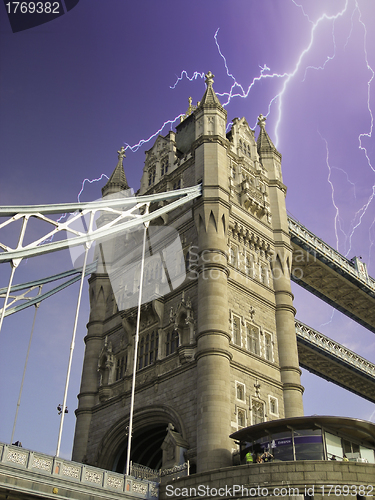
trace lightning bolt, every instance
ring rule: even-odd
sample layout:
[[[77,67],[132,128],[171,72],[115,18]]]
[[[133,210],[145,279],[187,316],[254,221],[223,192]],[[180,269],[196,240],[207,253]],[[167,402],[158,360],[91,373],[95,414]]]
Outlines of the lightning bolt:
[[[239,83],[234,75],[229,69],[229,65],[218,41],[219,27],[215,32],[214,39],[218,52],[223,61],[227,76],[231,79],[232,83],[228,91],[221,93],[217,92],[218,96],[225,98],[224,107],[228,106],[232,99],[238,97],[246,99],[255,85],[263,79],[280,79],[282,83],[279,92],[269,100],[267,113],[263,113],[266,117],[270,114],[272,106],[277,102],[277,117],[274,130],[275,144],[278,148],[279,138],[279,131],[283,115],[284,97],[288,89],[290,82],[294,79],[301,69],[306,56],[311,52],[316,43],[317,29],[324,23],[332,22],[332,37],[333,49],[331,54],[327,55],[323,63],[317,67],[309,65],[304,68],[303,83],[309,70],[324,70],[329,63],[336,57],[336,50],[335,23],[349,11],[349,0],[345,0],[343,8],[336,13],[331,15],[324,13],[319,16],[317,20],[313,21],[306,12],[302,5],[298,4],[296,0],[291,0],[296,7],[300,8],[303,14],[311,25],[310,35],[308,44],[300,53],[291,72],[273,73],[266,63],[259,67],[260,71],[246,88],[243,84]],[[330,185],[332,201],[335,211],[334,223],[337,248],[339,244],[339,233],[344,234],[347,242],[349,241],[349,253],[351,249],[352,236],[362,220],[375,195],[375,186],[367,201],[360,210],[358,210],[352,223],[349,235],[345,234],[341,223],[339,208],[335,201],[335,192],[331,174],[333,169],[340,169],[329,165],[329,154],[327,140],[322,138],[325,142],[326,152],[326,163],[329,170],[328,181]],[[353,30],[355,12],[359,12],[359,21],[363,27],[364,33],[364,50],[367,67],[371,74],[368,84],[368,93],[367,106],[371,120],[370,131],[359,135],[359,147],[365,155],[370,168],[374,171],[367,151],[363,143],[363,138],[372,138],[373,122],[373,116],[370,105],[370,89],[374,73],[368,61],[366,45],[367,29],[361,17],[358,0],[354,0],[354,8],[351,15],[351,27],[345,46],[350,38]],[[167,125],[172,126],[184,114],[179,114],[173,119],[165,121],[161,127],[147,138],[141,140],[132,146],[126,142],[124,146],[134,152],[160,134]],[[200,79],[204,79],[205,72],[195,71],[190,77],[187,71],[183,70],[170,88],[175,89],[180,82],[185,78],[191,82]],[[344,170],[340,168],[345,174],[349,182],[355,187]]]
[[[169,87],[171,88],[169,89],[175,89],[177,85],[184,77],[184,76],[190,81],[196,80],[199,77],[203,79],[205,75],[205,74],[203,71],[202,73],[195,71],[192,77],[189,77],[187,72],[184,69],[181,73],[180,77],[177,77],[177,79],[174,85]]]

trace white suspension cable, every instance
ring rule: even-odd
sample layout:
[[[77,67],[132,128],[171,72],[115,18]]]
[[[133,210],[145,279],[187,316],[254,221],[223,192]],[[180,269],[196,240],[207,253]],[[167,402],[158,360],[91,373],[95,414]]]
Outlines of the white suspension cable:
[[[126,461],[126,475],[129,475],[130,467],[130,459],[131,449],[132,433],[133,421],[134,407],[135,391],[135,387],[137,364],[138,342],[139,338],[140,320],[142,298],[143,280],[144,268],[145,250],[147,230],[150,222],[145,222],[144,227],[143,243],[141,264],[140,281],[139,292],[138,305],[137,320],[135,340],[134,353],[133,373],[132,380],[131,400],[130,405],[129,425],[128,430],[127,460]],[[146,209],[147,214],[149,209],[149,204],[147,204]]]
[[[81,278],[74,323],[71,345],[65,386],[60,423],[57,446],[56,453],[56,457],[58,457],[60,452],[60,448],[66,405],[67,395],[70,377],[71,368],[74,348],[75,344],[75,339],[78,321],[79,312],[84,281],[87,261],[88,253],[91,243],[87,242],[85,250],[84,261],[82,268]],[[92,231],[94,216],[93,211],[91,214],[89,227],[88,234]]]

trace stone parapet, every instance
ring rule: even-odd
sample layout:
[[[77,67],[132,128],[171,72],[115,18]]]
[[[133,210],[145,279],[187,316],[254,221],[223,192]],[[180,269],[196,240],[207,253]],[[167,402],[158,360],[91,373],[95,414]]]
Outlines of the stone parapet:
[[[135,499],[158,499],[158,484],[151,481],[143,480],[109,471],[28,450],[15,446],[0,443],[0,498],[8,498],[9,493],[13,499],[35,498],[47,498],[77,500],[90,500],[94,498],[100,500]]]
[[[192,500],[196,498],[210,498],[210,500],[232,498],[230,499],[273,497],[278,496],[284,498],[302,498],[308,496],[313,496],[314,500],[318,500],[331,495],[334,499],[361,496],[374,496],[375,464],[352,462],[326,461],[304,461],[284,462],[280,461],[268,463],[237,466],[213,470],[178,479],[169,483],[161,481],[159,499],[163,500],[179,498],[188,498]]]

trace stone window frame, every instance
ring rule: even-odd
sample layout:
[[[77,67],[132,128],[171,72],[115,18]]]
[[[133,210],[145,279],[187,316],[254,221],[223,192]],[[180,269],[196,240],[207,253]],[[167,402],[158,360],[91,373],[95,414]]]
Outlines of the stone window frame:
[[[261,258],[259,260],[259,277],[258,281],[268,287],[270,286],[270,267],[269,262]],[[262,278],[265,277],[264,279]]]
[[[279,417],[279,411],[278,398],[274,397],[276,396],[269,395],[268,398],[268,400],[269,414],[274,416]],[[272,411],[272,401],[274,404],[275,411]]]
[[[159,358],[159,333],[158,328],[154,327],[147,331],[142,333],[141,337],[139,341],[139,347],[137,365],[137,370],[141,370],[155,363]],[[154,338],[151,337],[154,336]]]
[[[153,166],[149,168],[148,173],[148,186],[155,184],[156,174],[156,167],[154,164]]]
[[[262,331],[260,326],[256,324],[251,321],[245,321],[246,335],[246,349],[247,351],[260,357],[262,353],[262,343],[261,339]],[[258,352],[255,352],[249,348],[248,337],[249,333],[248,332],[248,327],[250,326],[253,328],[257,329],[258,333]]]
[[[165,355],[166,357],[171,355],[177,352],[177,350],[180,344],[180,340],[179,333],[177,328],[173,328],[172,330],[166,333],[165,338]]]
[[[235,381],[235,392],[236,400],[246,403],[246,387],[244,383],[237,381]],[[243,398],[239,398],[238,395],[238,388],[242,388],[243,396]]]
[[[251,421],[251,425],[255,425],[257,423],[265,422],[267,421],[266,410],[265,412],[266,408],[265,402],[257,397],[254,396],[250,396],[250,403]],[[263,410],[263,420],[259,421],[260,422],[255,422],[254,417],[254,409],[255,405],[257,405],[262,406]]]
[[[168,173],[169,166],[169,162],[168,157],[166,157],[162,159],[160,163],[160,168],[161,176]]]
[[[122,352],[116,356],[115,375],[115,381],[118,381],[125,377],[126,371],[127,370],[128,356],[127,350]]]
[[[272,333],[268,331],[264,330],[263,331],[263,350],[264,358],[268,361],[272,363],[274,362],[274,337]],[[270,343],[268,345],[266,342],[267,337],[268,338],[270,339]],[[269,345],[270,351],[267,348]],[[270,352],[270,356],[268,356],[269,351]]]
[[[238,267],[239,253],[239,249],[238,245],[232,242],[230,242],[229,245],[229,249],[228,264],[236,268]]]
[[[247,420],[246,409],[245,409],[241,407],[237,406],[236,412],[237,424],[237,429],[245,428],[246,426]],[[240,415],[242,415],[243,419],[243,425],[240,424]]]
[[[241,316],[232,312],[231,315],[231,323],[232,329],[231,327],[232,333],[232,343],[237,346],[240,347],[242,347],[242,332],[241,330],[242,320]],[[238,319],[239,331],[238,333],[239,337],[239,343],[236,342],[235,336],[234,325],[235,327],[235,323],[234,318]]]
[[[234,180],[236,179],[237,173],[237,164],[231,161],[229,166],[230,178]]]

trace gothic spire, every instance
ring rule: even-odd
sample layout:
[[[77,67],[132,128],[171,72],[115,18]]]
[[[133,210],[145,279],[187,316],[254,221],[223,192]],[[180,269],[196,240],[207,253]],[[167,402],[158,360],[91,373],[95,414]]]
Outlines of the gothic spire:
[[[221,107],[223,107],[222,106],[212,86],[214,81],[213,79],[215,75],[213,75],[210,70],[205,76],[206,76],[206,78],[205,82],[207,86],[205,93],[203,96],[202,100],[200,102],[200,106],[209,105],[217,105]]]
[[[109,194],[117,192],[124,190],[129,189],[126,177],[123,166],[123,160],[126,156],[125,153],[125,149],[123,145],[118,152],[118,162],[111,176],[108,181],[102,189],[102,195],[103,197]]]
[[[272,142],[265,128],[266,116],[265,118],[261,113],[258,118],[258,124],[260,128],[259,135],[257,141],[257,151],[260,156],[264,153],[270,152],[274,152],[278,153],[277,149]]]

